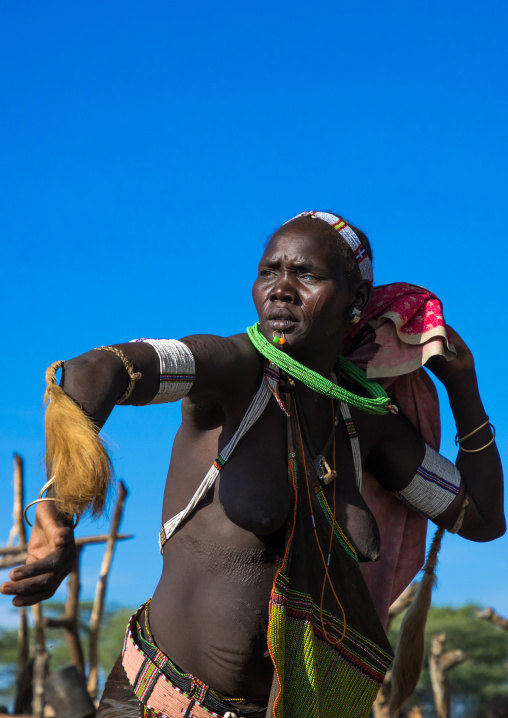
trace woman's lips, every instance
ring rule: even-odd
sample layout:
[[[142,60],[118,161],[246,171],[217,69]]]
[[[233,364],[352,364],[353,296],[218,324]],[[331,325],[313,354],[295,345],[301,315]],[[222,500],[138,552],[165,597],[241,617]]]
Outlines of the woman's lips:
[[[285,318],[276,318],[268,320],[268,324],[271,329],[275,331],[286,331],[291,328],[296,324],[296,320]]]

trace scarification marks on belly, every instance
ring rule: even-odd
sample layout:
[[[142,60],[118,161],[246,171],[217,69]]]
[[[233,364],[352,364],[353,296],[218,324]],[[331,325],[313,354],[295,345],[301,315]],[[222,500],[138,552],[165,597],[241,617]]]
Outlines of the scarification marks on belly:
[[[268,621],[267,616],[259,609],[249,602],[242,599],[235,599],[226,603],[229,610],[232,620],[236,622],[252,643],[259,642],[266,643],[266,637]]]
[[[178,534],[176,538],[185,550],[190,552],[210,573],[221,576],[227,579],[241,584],[254,586],[260,584],[262,575],[269,566],[275,570],[280,566],[281,558],[269,550],[257,549],[237,549],[205,539],[199,539],[186,535]]]

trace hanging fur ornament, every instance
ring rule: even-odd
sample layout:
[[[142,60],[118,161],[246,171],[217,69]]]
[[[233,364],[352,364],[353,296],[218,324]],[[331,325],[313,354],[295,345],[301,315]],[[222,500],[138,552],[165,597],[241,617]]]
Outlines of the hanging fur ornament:
[[[425,649],[424,640],[425,627],[431,603],[432,590],[435,584],[435,570],[437,562],[437,557],[445,529],[440,527],[435,533],[423,571],[423,577],[419,585],[414,601],[408,609],[401,625],[398,641],[392,666],[392,688],[390,697],[389,710],[390,716],[394,716],[411,696],[418,682],[423,665]]]
[[[56,361],[46,371],[46,389],[44,400],[47,405],[45,417],[46,461],[48,476],[54,476],[54,490],[59,509],[65,516],[72,517],[74,513],[79,517],[89,509],[94,517],[99,517],[103,512],[107,493],[113,473],[111,461],[99,436],[98,428],[79,406],[71,399],[56,382],[56,371],[63,366],[64,361]]]

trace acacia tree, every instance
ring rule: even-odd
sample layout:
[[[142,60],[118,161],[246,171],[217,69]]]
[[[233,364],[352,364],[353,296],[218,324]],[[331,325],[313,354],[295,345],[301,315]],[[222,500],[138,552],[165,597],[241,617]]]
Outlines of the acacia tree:
[[[432,637],[436,634],[446,633],[447,646],[451,649],[463,650],[469,658],[451,671],[448,677],[452,706],[460,704],[462,718],[469,718],[481,714],[488,701],[495,696],[508,695],[508,633],[492,623],[482,620],[477,614],[479,606],[467,605],[460,608],[442,607],[431,607],[426,629],[426,659],[420,680],[413,696],[407,706],[421,705],[425,707],[425,715],[434,716],[434,702],[428,662]],[[395,644],[402,615],[394,620],[389,632],[390,641]]]

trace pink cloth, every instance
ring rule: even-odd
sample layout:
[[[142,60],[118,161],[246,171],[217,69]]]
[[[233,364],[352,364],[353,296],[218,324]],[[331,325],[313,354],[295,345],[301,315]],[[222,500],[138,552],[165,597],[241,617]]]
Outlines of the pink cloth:
[[[403,283],[375,287],[373,298],[360,322],[352,328],[343,345],[343,353],[365,369],[369,378],[376,378],[387,390],[394,402],[422,435],[427,444],[438,451],[440,442],[440,421],[438,396],[434,384],[422,367],[431,355],[440,354],[451,360],[456,355],[453,346],[449,343],[440,300],[424,288]],[[380,486],[374,476],[364,466],[362,495],[377,521],[381,537],[381,557],[378,562],[361,564],[361,569],[382,623],[386,625],[389,607],[418,573],[424,563],[427,520]]]

